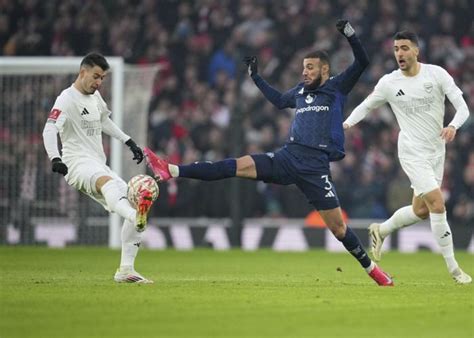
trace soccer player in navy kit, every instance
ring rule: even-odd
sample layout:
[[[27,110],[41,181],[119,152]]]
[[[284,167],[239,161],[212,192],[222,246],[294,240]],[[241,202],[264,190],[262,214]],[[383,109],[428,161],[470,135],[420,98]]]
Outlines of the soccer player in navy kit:
[[[280,109],[295,108],[295,116],[290,129],[288,140],[284,147],[272,153],[248,155],[235,159],[228,159],[214,163],[200,162],[188,165],[174,165],[166,162],[145,147],[144,151],[148,163],[159,181],[164,181],[176,177],[184,177],[205,180],[217,180],[230,177],[249,178],[282,185],[296,184],[305,195],[310,203],[317,209],[332,233],[358,261],[376,283],[383,286],[393,286],[393,280],[377,266],[368,256],[354,232],[344,223],[339,202],[330,172],[329,162],[341,160],[344,156],[343,108],[346,97],[358,80],[360,76],[369,63],[368,57],[352,27],[346,20],[339,20],[336,25],[337,29],[347,38],[353,50],[355,61],[342,73],[333,77],[329,77],[330,71],[329,58],[326,52],[318,51],[306,55],[303,61],[303,81],[283,94],[273,88],[258,75],[257,57],[246,57],[244,61],[248,67],[249,74],[267,99]]]

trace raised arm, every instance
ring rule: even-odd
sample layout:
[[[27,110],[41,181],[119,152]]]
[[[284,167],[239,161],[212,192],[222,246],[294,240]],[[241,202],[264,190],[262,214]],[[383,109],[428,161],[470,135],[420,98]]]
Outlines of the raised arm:
[[[296,87],[291,89],[283,94],[268,84],[258,73],[258,62],[256,56],[246,56],[243,61],[247,65],[249,74],[259,89],[269,101],[279,109],[290,108],[296,108],[296,102],[294,96]]]
[[[360,77],[362,73],[367,67],[369,63],[369,58],[367,53],[349,22],[346,20],[338,20],[336,27],[339,31],[342,34],[346,37],[352,49],[355,59],[353,63],[342,73],[338,76],[340,79],[340,88],[342,92],[346,94],[349,93]]]

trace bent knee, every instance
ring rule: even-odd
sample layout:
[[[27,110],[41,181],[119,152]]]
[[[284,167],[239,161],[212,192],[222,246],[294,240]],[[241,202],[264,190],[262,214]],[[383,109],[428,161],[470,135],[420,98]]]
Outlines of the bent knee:
[[[416,216],[423,220],[428,218],[430,212],[427,206],[421,206],[423,207],[414,208],[413,210]]]
[[[95,188],[96,192],[101,193],[101,190],[104,185],[109,181],[112,180],[112,177],[108,176],[99,176],[95,181]]]
[[[445,208],[444,201],[441,201],[437,202],[431,204],[433,205],[430,205],[429,211],[435,213],[444,213],[446,209]]]

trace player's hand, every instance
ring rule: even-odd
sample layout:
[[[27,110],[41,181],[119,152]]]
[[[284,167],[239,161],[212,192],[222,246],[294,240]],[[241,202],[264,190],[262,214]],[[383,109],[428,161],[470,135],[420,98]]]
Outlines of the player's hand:
[[[142,149],[131,139],[129,139],[125,144],[129,147],[133,154],[134,155],[133,160],[137,160],[137,164],[139,164],[143,161],[144,157],[144,155]]]
[[[52,171],[63,175],[63,176],[67,175],[68,171],[68,167],[64,164],[60,158],[53,158],[52,161]]]
[[[355,34],[355,31],[351,25],[347,20],[345,20],[341,19],[337,21],[336,26],[337,30],[347,38],[348,38]]]
[[[442,129],[441,134],[441,138],[445,140],[446,142],[450,142],[454,140],[456,133],[456,129],[455,127],[450,125]]]
[[[249,75],[252,76],[258,73],[258,61],[256,56],[247,56],[245,57],[244,57],[243,61],[247,66]]]

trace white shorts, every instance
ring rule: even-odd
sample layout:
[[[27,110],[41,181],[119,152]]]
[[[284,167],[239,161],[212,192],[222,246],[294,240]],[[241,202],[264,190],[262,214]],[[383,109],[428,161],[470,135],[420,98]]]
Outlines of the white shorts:
[[[444,165],[445,157],[441,156],[436,158],[428,160],[426,159],[419,159],[415,160],[411,159],[404,159],[400,158],[400,163],[404,171],[407,175],[411,183],[411,187],[413,188],[415,196],[422,195],[441,187],[444,170]]]
[[[97,179],[103,176],[110,176],[119,183],[120,188],[125,196],[127,195],[127,183],[106,165],[96,160],[89,158],[79,158],[72,161],[65,161],[65,163],[68,167],[68,173],[65,177],[68,184],[78,190],[87,195],[102,205],[107,211],[111,211],[108,207],[103,195],[96,191],[96,183]]]

